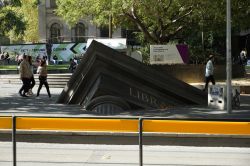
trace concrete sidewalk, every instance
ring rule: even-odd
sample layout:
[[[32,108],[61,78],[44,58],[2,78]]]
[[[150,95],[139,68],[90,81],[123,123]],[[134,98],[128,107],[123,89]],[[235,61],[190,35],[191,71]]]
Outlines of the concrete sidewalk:
[[[156,110],[147,110],[129,111],[118,113],[108,113],[104,114],[93,112],[86,111],[82,106],[78,105],[71,105],[57,104],[56,101],[58,97],[63,89],[61,88],[50,88],[52,96],[52,98],[48,97],[45,87],[42,88],[41,92],[39,97],[32,96],[26,98],[19,96],[18,91],[21,85],[2,84],[0,80],[0,116],[10,116],[13,114],[21,116],[51,116],[56,117],[67,116],[86,117],[103,116],[126,117],[154,117],[175,118],[182,119],[191,118],[214,119],[250,119],[250,94],[241,94],[241,108],[232,111],[232,114],[228,114],[226,110],[219,110],[213,109],[203,106],[192,106],[174,107],[166,109]],[[37,88],[37,84],[32,91],[36,92]]]
[[[17,158],[18,156],[17,165],[20,166],[139,166],[139,152],[138,145],[94,145],[72,144],[63,144],[29,143],[18,143]],[[173,146],[143,146],[143,165],[146,166],[249,166],[250,158],[249,159],[250,148],[222,147],[195,147]],[[0,166],[9,166],[13,165],[11,161],[12,157],[11,152],[12,147],[11,143],[6,142],[0,143],[1,154],[0,157]]]
[[[233,114],[229,114],[224,110],[217,110],[205,107],[198,106],[188,107],[176,107],[159,110],[151,110],[129,111],[120,113],[104,114],[86,111],[81,105],[70,105],[56,104],[57,99],[63,89],[59,88],[51,88],[52,98],[49,98],[44,87],[42,89],[39,97],[32,96],[27,98],[19,96],[18,91],[20,87],[16,85],[6,84],[0,84],[0,116],[10,116],[14,115],[19,116],[35,116],[58,117],[115,117],[119,118],[126,117],[158,117],[174,119],[209,119],[246,120],[250,120],[250,95],[241,95],[241,107],[237,110],[233,110]],[[97,132],[51,131],[18,131],[17,138],[18,142],[42,142],[69,143],[92,144],[138,144],[138,134],[136,133],[131,134],[127,133],[118,133]],[[241,135],[190,134],[172,133],[160,134],[146,134],[145,132],[143,140],[145,145],[173,145],[196,146],[213,146],[246,147],[250,147],[249,136]],[[0,130],[0,141],[11,141],[11,130]],[[37,89],[37,84],[34,88],[35,93]]]

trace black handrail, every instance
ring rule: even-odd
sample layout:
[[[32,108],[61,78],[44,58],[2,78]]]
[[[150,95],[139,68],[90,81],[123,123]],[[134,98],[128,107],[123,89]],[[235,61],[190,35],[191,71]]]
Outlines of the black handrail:
[[[16,119],[19,118],[23,117],[42,118],[68,118],[95,119],[133,119],[138,120],[138,137],[139,137],[138,141],[139,147],[139,166],[143,166],[143,120],[180,120],[199,121],[217,121],[236,122],[250,122],[250,119],[189,119],[184,119],[170,118],[152,117],[105,117],[107,116],[99,117],[70,117],[64,116],[60,117],[42,116],[18,116],[12,115],[12,136],[13,154],[13,166],[16,166],[17,161],[16,158]],[[0,116],[1,117],[10,117],[8,116]]]

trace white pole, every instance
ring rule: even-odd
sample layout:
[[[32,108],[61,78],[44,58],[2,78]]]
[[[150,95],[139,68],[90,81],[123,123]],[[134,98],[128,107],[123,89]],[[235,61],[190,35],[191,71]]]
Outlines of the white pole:
[[[226,39],[227,47],[227,67],[226,65],[227,73],[227,80],[226,84],[227,90],[227,111],[229,114],[232,113],[232,94],[231,96],[232,90],[231,82],[232,76],[232,68],[231,51],[231,0],[227,0],[227,32],[227,41]]]

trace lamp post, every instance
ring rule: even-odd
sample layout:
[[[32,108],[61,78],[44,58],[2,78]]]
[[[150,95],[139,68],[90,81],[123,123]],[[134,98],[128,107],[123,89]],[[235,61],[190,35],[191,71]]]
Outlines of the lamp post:
[[[202,24],[202,30],[201,34],[202,42],[202,52],[204,60],[205,63],[206,61],[205,49],[204,42],[204,19],[203,17]]]
[[[227,78],[226,82],[227,92],[227,111],[229,114],[232,113],[232,88],[231,84],[232,74],[232,68],[231,51],[231,0],[227,0],[227,28],[226,26],[227,37],[226,41],[227,45],[227,61],[226,65],[227,64],[226,68],[227,72]]]
[[[112,24],[112,14],[110,12],[109,17],[109,38],[112,38],[112,30],[113,32],[112,27],[113,29]]]
[[[109,3],[110,7],[109,5],[110,9],[109,14],[109,38],[112,38],[113,27],[112,23],[113,19],[112,12],[112,0],[110,0],[110,5]]]

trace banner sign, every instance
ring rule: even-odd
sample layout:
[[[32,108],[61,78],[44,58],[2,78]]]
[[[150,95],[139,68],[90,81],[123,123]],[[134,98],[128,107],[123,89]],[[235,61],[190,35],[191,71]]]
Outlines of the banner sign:
[[[86,51],[86,43],[64,43],[60,44],[53,44],[52,47],[52,56],[51,56],[52,58],[54,54],[55,55],[58,57],[58,60],[68,61],[75,56],[79,56],[85,53]]]
[[[52,44],[51,53],[51,59],[55,54],[58,58],[58,60],[67,61],[69,61],[69,59],[75,57],[73,56],[78,56],[83,55],[86,51],[86,43],[63,43],[59,44]],[[1,52],[7,52],[11,55],[9,56],[22,55],[25,53],[26,55],[30,55],[35,58],[38,56],[42,57],[47,55],[46,46],[46,44],[24,44],[20,45],[16,45],[0,46]]]
[[[0,47],[1,49],[2,54],[4,52],[8,52],[10,56],[11,55],[21,55],[25,53],[27,55],[33,55],[31,56],[35,57],[39,55],[46,55],[46,49],[45,44],[27,44],[23,45],[16,45],[2,46]]]
[[[189,56],[188,53],[188,46],[183,44],[181,45],[150,45],[150,64],[177,64],[188,63]]]

